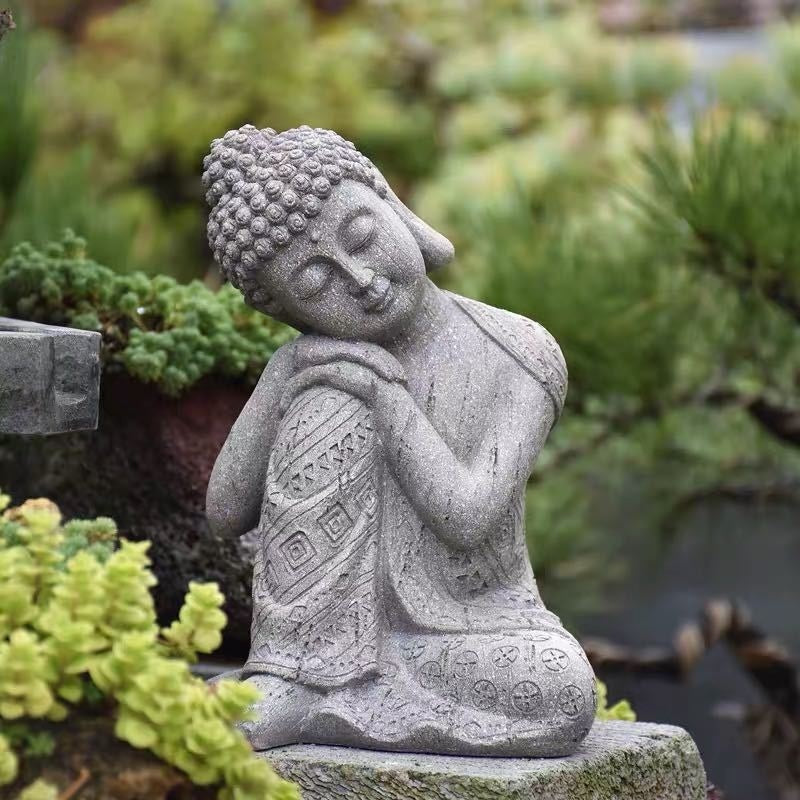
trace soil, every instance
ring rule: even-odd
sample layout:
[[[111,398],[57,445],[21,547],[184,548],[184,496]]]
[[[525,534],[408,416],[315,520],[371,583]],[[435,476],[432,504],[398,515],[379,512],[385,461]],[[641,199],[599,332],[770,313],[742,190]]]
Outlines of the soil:
[[[53,754],[43,758],[23,757],[20,764],[20,775],[15,783],[2,789],[2,797],[16,797],[21,790],[37,779],[43,779],[59,788],[59,797],[80,800],[213,800],[216,796],[216,790],[194,786],[184,774],[160,761],[148,751],[134,748],[114,736],[112,719],[106,715],[72,715],[67,723],[55,724],[39,723],[30,727],[48,731],[55,741]]]

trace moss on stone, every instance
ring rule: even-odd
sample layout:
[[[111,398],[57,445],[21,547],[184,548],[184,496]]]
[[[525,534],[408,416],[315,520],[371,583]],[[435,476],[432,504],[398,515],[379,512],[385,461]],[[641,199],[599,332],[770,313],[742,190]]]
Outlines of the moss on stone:
[[[400,754],[305,745],[282,748],[265,754],[279,773],[299,784],[306,800],[506,800],[704,800],[706,783],[702,762],[692,738],[682,729],[645,723],[611,721],[597,723],[579,752],[571,757],[559,759],[522,759],[468,758],[414,754]]]

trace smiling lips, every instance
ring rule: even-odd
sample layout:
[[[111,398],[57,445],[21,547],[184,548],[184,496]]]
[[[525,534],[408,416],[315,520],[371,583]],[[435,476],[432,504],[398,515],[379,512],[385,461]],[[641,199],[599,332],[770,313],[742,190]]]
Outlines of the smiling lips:
[[[389,280],[382,276],[376,276],[367,288],[361,298],[363,309],[369,313],[380,313],[386,309],[394,299],[394,295]]]

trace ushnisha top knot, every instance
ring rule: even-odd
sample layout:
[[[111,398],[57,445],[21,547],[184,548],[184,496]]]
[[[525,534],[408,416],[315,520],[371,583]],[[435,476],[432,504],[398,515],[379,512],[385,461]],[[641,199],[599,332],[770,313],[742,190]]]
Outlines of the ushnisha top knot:
[[[252,125],[245,125],[211,142],[211,153],[204,158],[203,183],[207,190],[206,199],[212,209],[207,226],[208,241],[215,259],[230,282],[240,290],[251,304],[264,304],[268,299],[257,279],[258,264],[268,261],[278,249],[305,232],[309,219],[319,214],[323,203],[335,185],[346,177],[371,187],[380,197],[386,197],[388,189],[386,182],[369,159],[358,151],[353,143],[331,130],[303,126],[278,133],[272,128],[258,129]]]

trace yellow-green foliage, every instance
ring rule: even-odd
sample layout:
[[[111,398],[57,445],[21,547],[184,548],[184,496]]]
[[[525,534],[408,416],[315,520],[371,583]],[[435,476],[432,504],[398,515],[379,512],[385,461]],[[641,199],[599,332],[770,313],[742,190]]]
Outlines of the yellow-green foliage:
[[[607,686],[602,682],[597,680],[597,705],[596,718],[600,720],[619,720],[636,722],[636,715],[628,700],[623,700],[610,707],[608,703]]]
[[[4,736],[0,735],[0,785],[4,785],[11,782],[15,779],[18,772],[18,758],[11,748],[9,741]]]
[[[66,224],[88,234],[104,261],[116,269],[133,264],[185,276],[199,276],[211,261],[201,239],[205,215],[197,168],[212,138],[247,121],[280,129],[306,123],[336,129],[375,161],[395,189],[406,197],[418,190],[443,206],[436,222],[456,226],[457,209],[481,196],[482,176],[488,172],[503,193],[513,182],[505,172],[505,155],[511,150],[517,170],[534,162],[520,177],[549,171],[550,151],[564,164],[578,161],[597,174],[617,134],[600,130],[607,115],[625,110],[635,128],[641,111],[663,105],[687,80],[686,58],[670,42],[623,40],[605,35],[587,11],[563,13],[573,3],[472,0],[466,14],[462,0],[391,0],[345,4],[320,12],[311,2],[246,0],[222,4],[214,0],[142,0],[89,16],[78,43],[67,42],[52,51],[35,89],[43,104],[41,146],[30,169],[36,176],[14,213],[5,242],[51,238]],[[62,164],[72,164],[86,157],[85,175],[67,180],[71,193],[58,203],[46,203]],[[76,215],[72,199],[84,183],[87,201],[100,195],[91,214]],[[463,169],[476,177],[477,191],[465,193],[454,177]],[[120,230],[116,253],[105,246],[111,218]],[[545,149],[528,143],[540,133],[545,133]],[[483,196],[488,204],[497,195],[489,190]],[[571,179],[562,166],[560,180]],[[631,162],[629,147],[622,162]],[[592,126],[581,135],[586,119]],[[48,218],[61,220],[56,229]]]
[[[22,791],[19,795],[17,800],[58,800],[58,789],[52,785],[42,780],[37,780]]]
[[[189,671],[189,662],[219,646],[226,619],[220,608],[224,599],[215,584],[191,583],[178,620],[164,630],[158,628],[150,589],[156,581],[149,568],[148,542],[114,542],[115,529],[111,520],[77,521],[62,525],[59,509],[47,500],[30,500],[10,510],[8,497],[0,495],[0,692],[0,720],[7,735],[0,735],[0,785],[12,782],[18,771],[18,755],[12,751],[6,721],[39,719],[62,720],[89,695],[99,692],[114,701],[116,736],[139,748],[148,748],[166,762],[184,770],[196,784],[220,786],[220,800],[289,800],[298,796],[294,788],[277,777],[266,763],[256,758],[235,723],[244,718],[258,694],[248,685],[223,680],[212,689]],[[32,784],[20,797],[29,800],[51,797],[45,784]]]
[[[684,51],[670,40],[641,42],[616,40],[604,35],[590,15],[576,13],[533,21],[523,16],[482,34],[477,40],[449,41],[432,70],[431,85],[449,109],[441,124],[443,147],[435,173],[416,184],[413,202],[422,216],[444,229],[453,240],[460,255],[469,258],[476,239],[472,217],[503,207],[518,187],[552,209],[563,204],[570,213],[608,190],[609,185],[631,178],[634,151],[649,141],[649,128],[643,124],[646,112],[663,107],[688,79],[688,60]]]

